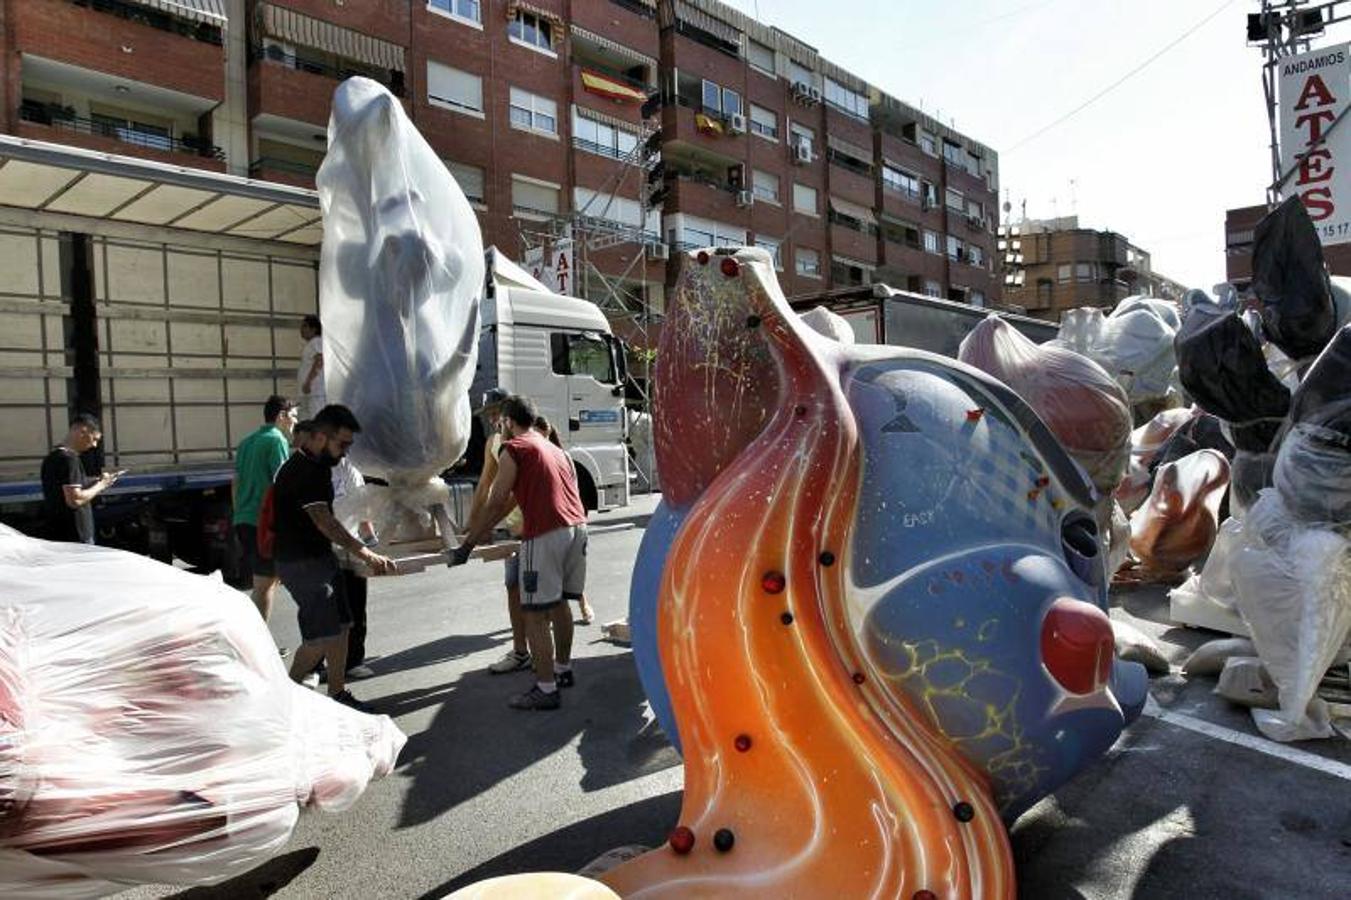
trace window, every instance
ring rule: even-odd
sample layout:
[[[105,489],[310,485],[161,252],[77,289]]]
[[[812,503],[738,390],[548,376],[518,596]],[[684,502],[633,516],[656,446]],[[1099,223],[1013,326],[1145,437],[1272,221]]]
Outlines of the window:
[[[442,12],[454,18],[463,19],[477,24],[481,24],[481,5],[480,0],[428,0],[427,5],[429,9]]]
[[[983,176],[983,158],[979,155],[968,151],[967,156],[967,171],[972,175],[979,178]]]
[[[831,278],[834,286],[859,286],[871,283],[873,267],[856,261],[840,257],[833,257],[831,265]]]
[[[483,204],[485,200],[485,177],[484,168],[449,160],[445,160],[445,165],[463,192],[471,203]]]
[[[771,140],[777,140],[778,136],[777,114],[770,110],[750,104],[749,128],[751,132]]]
[[[617,383],[613,358],[609,346],[604,339],[593,333],[573,334],[554,332],[550,334],[551,368],[554,374],[585,377],[590,376],[600,383]]]
[[[798,248],[795,253],[796,273],[801,276],[819,278],[821,274],[820,255],[817,250],[802,248]]]
[[[955,166],[965,168],[965,155],[963,147],[957,143],[944,139],[943,144],[943,156],[946,162]]]
[[[946,190],[945,199],[946,205],[949,209],[959,213],[965,212],[965,200],[962,194],[958,191],[949,188]]]
[[[935,232],[926,230],[923,235],[924,241],[924,247],[925,251],[936,254],[941,252],[939,248],[940,240],[939,234]]]
[[[780,179],[777,175],[759,170],[753,170],[752,179],[752,189],[755,197],[777,204],[779,204]]]
[[[713,82],[703,79],[702,84],[701,102],[704,111],[721,112],[721,90],[720,86]]]
[[[616,159],[626,159],[631,158],[638,143],[637,133],[619,125],[601,121],[589,117],[583,108],[573,107],[572,134],[573,145],[583,151]]]
[[[772,259],[775,270],[782,271],[781,246],[781,241],[776,239],[756,234],[755,239],[755,246],[765,250],[769,253]]]
[[[744,230],[734,226],[681,214],[667,218],[675,221],[675,227],[669,229],[672,242],[685,247],[706,247],[743,246],[746,242],[746,234]]]
[[[967,253],[968,261],[971,265],[979,267],[983,266],[984,260],[983,252],[982,248],[976,245],[967,245],[966,249]]]
[[[824,97],[825,101],[833,107],[858,118],[868,119],[868,100],[866,95],[848,88],[828,77],[824,81],[825,86]]]
[[[962,242],[956,236],[947,235],[947,254],[950,260],[959,261],[964,258],[964,248]]]
[[[552,54],[554,50],[554,42],[553,24],[533,13],[517,10],[515,17],[508,21],[508,33],[511,40]]]
[[[942,297],[942,287],[939,282],[932,280],[926,280],[924,284],[924,295],[932,297]]]
[[[812,187],[798,183],[794,183],[793,190],[793,207],[796,212],[814,216],[818,215],[818,205],[817,190]]]
[[[790,81],[794,84],[810,87],[814,86],[814,75],[811,69],[795,61],[790,59],[788,65],[788,70]]]
[[[870,178],[873,173],[873,166],[870,151],[864,148],[855,146],[836,138],[829,138],[827,149],[827,156],[830,162],[856,173]]]
[[[815,145],[815,133],[813,129],[796,122],[790,122],[790,131],[795,146],[806,146],[810,152]]]
[[[884,164],[882,172],[884,188],[905,196],[909,199],[917,201],[920,196],[920,182],[917,177],[894,167]]]
[[[740,95],[736,92],[705,79],[701,85],[701,104],[703,112],[718,115],[727,118],[736,114],[741,114],[743,110]]]
[[[983,222],[984,218],[984,214],[983,205],[977,201],[973,200],[967,200],[967,214],[969,218]]]
[[[938,157],[937,145],[934,136],[927,133],[922,132],[920,136],[920,147],[925,154],[935,157]]]
[[[922,195],[922,202],[925,208],[933,208],[937,206],[937,191],[936,186],[932,183],[925,181],[921,183]]]
[[[968,301],[972,306],[979,307],[985,307],[986,303],[985,294],[979,290],[973,289],[969,292]]]
[[[560,189],[558,185],[519,175],[512,175],[512,199],[513,207],[516,211],[527,215],[544,216],[553,216],[559,213],[559,205]]]
[[[1092,263],[1076,263],[1075,268],[1075,279],[1079,282],[1091,282],[1095,276],[1095,265]]]
[[[888,241],[918,249],[921,245],[921,231],[916,225],[887,217],[882,217],[881,224],[884,235]]]
[[[1073,264],[1058,264],[1057,275],[1058,282],[1063,284],[1071,281],[1073,273]]]
[[[429,102],[435,105],[454,110],[482,116],[483,111],[482,90],[482,82],[478,76],[428,60],[427,65],[427,89]]]
[[[557,134],[556,105],[555,101],[512,87],[510,91],[510,107],[509,114],[511,123],[514,128],[550,134]]]
[[[659,236],[660,215],[659,211],[648,212],[645,223],[642,205],[636,200],[581,187],[574,187],[574,209],[577,214],[588,218],[599,219],[636,229],[642,228],[655,239]]]
[[[91,132],[114,138],[121,141],[155,149],[168,150],[173,148],[173,139],[169,128],[163,126],[97,113],[91,113]]]
[[[773,76],[775,72],[775,54],[772,48],[752,39],[748,39],[748,60],[753,67],[767,75]]]
[[[722,92],[722,112],[725,117],[729,118],[734,115],[744,114],[740,96],[737,92],[724,88]]]

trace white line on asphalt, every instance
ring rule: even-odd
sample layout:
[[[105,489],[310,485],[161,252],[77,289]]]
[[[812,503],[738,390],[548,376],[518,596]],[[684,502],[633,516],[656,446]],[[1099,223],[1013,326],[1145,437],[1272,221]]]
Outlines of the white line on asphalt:
[[[588,526],[588,534],[592,535],[627,530],[637,527],[634,522],[625,522],[611,525],[602,525]]]
[[[1162,709],[1151,695],[1147,701],[1143,714],[1193,732],[1262,753],[1296,765],[1308,768],[1351,782],[1351,765],[1271,741],[1262,737],[1241,732],[1188,715]]]

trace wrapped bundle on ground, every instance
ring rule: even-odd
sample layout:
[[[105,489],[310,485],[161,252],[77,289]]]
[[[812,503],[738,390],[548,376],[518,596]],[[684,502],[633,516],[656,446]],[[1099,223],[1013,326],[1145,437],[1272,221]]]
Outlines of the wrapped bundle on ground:
[[[1293,360],[1302,360],[1317,355],[1331,338],[1336,326],[1336,312],[1319,237],[1300,197],[1292,196],[1259,222],[1254,232],[1252,290],[1262,302],[1261,316],[1265,335]]]
[[[320,308],[324,329],[325,381],[328,400],[351,407],[364,429],[352,452],[353,462],[364,474],[381,476],[396,488],[407,485],[419,490],[462,455],[470,436],[471,416],[468,392],[476,365],[479,334],[479,299],[483,289],[485,266],[481,236],[473,210],[443,163],[406,117],[401,103],[377,82],[358,77],[346,80],[335,93],[328,137],[328,153],[316,178],[324,219],[320,280]]]
[[[95,897],[138,883],[207,884],[233,877],[265,861],[288,841],[302,805],[338,812],[355,802],[371,778],[389,773],[406,738],[387,717],[361,714],[291,682],[269,633],[246,596],[218,582],[118,550],[34,540],[0,525],[0,760],[0,896],[8,898]]]
[[[1107,316],[1100,309],[1088,307],[1068,311],[1062,319],[1058,342],[1098,363],[1122,385],[1133,405],[1164,398],[1174,386],[1177,368],[1173,342],[1181,320],[1172,304],[1150,298],[1136,297],[1127,299]]]
[[[1099,364],[1065,347],[1037,345],[999,317],[991,316],[975,327],[960,344],[958,359],[992,375],[1016,391],[1036,412],[1087,474],[1102,496],[1108,496],[1121,480],[1129,456],[1132,421],[1126,392]]]
[[[1131,519],[1131,551],[1147,569],[1158,572],[1181,572],[1209,552],[1218,529],[1220,504],[1229,485],[1229,464],[1221,454],[1212,450],[1200,450],[1182,459],[1159,468],[1149,500],[1135,512]]]
[[[1182,386],[1202,408],[1230,424],[1233,443],[1236,449],[1262,453],[1270,450],[1290,406],[1290,391],[1269,369],[1259,340],[1237,315],[1214,306],[1196,305],[1190,311],[1175,342]]]
[[[1308,370],[1292,398],[1290,418],[1293,423],[1316,424],[1336,431],[1351,439],[1351,324],[1341,327]]]

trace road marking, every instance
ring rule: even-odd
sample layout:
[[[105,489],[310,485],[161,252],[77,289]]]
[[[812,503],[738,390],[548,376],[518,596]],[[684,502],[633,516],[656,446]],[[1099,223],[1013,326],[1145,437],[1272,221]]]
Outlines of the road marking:
[[[1251,750],[1341,779],[1351,781],[1351,765],[1268,740],[1262,737],[1238,731],[1185,714],[1162,709],[1151,695],[1147,701],[1142,714],[1193,732]]]
[[[631,522],[624,522],[610,525],[598,525],[588,526],[587,530],[589,535],[601,534],[632,529],[636,527],[635,523]]]

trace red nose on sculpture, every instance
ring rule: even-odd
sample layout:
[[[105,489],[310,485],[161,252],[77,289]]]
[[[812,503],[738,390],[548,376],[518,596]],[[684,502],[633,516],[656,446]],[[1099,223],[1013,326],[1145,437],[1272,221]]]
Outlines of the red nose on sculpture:
[[[1114,638],[1110,620],[1100,608],[1087,602],[1063,597],[1054,601],[1043,619],[1040,642],[1043,663],[1057,682],[1070,693],[1083,695],[1095,692],[1106,684],[1110,675],[1114,650]]]

